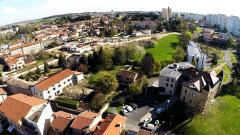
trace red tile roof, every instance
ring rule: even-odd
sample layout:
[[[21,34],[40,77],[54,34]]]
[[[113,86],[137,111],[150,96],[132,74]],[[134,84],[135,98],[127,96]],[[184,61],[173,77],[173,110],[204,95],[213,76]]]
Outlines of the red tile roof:
[[[125,125],[126,119],[126,117],[124,117],[118,114],[111,114],[113,115],[108,115],[104,120],[104,121],[100,123],[97,129],[94,133],[93,135],[119,135],[121,131],[123,125]]]
[[[17,123],[24,117],[28,114],[32,107],[42,104],[46,103],[47,102],[43,100],[35,97],[29,96],[22,94],[14,94],[16,95],[8,96],[7,98],[0,106],[0,112],[4,113],[5,116],[13,121]]]
[[[68,77],[74,74],[74,71],[73,71],[69,69],[66,69],[62,71],[42,81],[36,84],[35,87],[37,90],[43,91],[54,85],[59,82]]]
[[[80,114],[75,119],[71,125],[71,128],[75,129],[84,130],[82,131],[88,130],[89,126],[98,115],[97,113],[89,112],[84,112]],[[89,130],[91,130],[90,128]]]

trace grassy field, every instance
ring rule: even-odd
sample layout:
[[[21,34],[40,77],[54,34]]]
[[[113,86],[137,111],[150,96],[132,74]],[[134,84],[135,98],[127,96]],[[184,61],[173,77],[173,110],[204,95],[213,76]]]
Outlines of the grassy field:
[[[206,114],[202,115],[198,115],[194,117],[192,121],[185,126],[182,130],[184,134],[189,135],[239,135],[240,133],[240,116],[239,118],[240,110],[240,99],[239,99],[234,96],[230,96],[226,95],[227,96],[219,97],[217,98],[215,103],[210,107],[208,112]]]
[[[156,42],[154,47],[153,48],[149,48],[145,50],[153,54],[155,60],[158,61],[167,61],[172,60],[172,57],[175,51],[176,46],[178,45],[180,40],[178,36],[179,35],[174,34],[170,35],[161,39]]]
[[[232,71],[230,67],[226,64],[221,68],[214,71],[217,73],[217,74],[221,72],[223,69],[224,74],[223,81],[223,83],[227,83],[229,80],[231,76]]]

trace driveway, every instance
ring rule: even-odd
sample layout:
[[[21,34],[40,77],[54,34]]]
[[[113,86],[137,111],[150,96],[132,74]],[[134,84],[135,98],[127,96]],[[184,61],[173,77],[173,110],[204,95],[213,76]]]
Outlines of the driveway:
[[[140,108],[139,108],[133,111],[127,115],[127,119],[125,127],[126,127],[126,130],[135,131],[133,132],[138,132],[140,128],[139,124],[143,119],[151,117],[150,113],[149,113],[153,108],[149,106],[145,106]]]

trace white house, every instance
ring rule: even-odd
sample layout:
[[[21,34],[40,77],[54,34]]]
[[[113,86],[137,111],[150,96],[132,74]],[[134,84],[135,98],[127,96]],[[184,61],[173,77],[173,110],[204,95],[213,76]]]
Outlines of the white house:
[[[74,84],[72,83],[78,83],[79,81],[84,79],[83,74],[78,72],[75,72],[69,69],[66,69],[62,71],[42,81],[38,83],[34,86],[31,89],[33,95],[40,98],[45,99],[53,99],[60,94],[63,93],[63,89]]]
[[[12,56],[11,56],[5,59],[5,61],[6,65],[10,71],[14,71],[18,70],[23,69],[23,68],[25,64],[23,57],[16,58]]]
[[[195,64],[196,68],[200,70],[204,69],[207,57],[207,55],[202,52],[201,49],[198,44],[193,42],[194,41],[190,41],[188,45],[187,52],[187,61],[193,64],[194,64],[195,61]]]
[[[29,134],[40,135],[46,135],[50,124],[50,120],[53,112],[52,111],[50,104],[43,100],[35,97],[29,96],[22,94],[18,94],[7,97],[7,98],[0,106],[0,124],[5,125],[9,124],[8,128],[6,130],[10,131],[11,132],[15,129],[19,134],[23,134],[25,135]]]

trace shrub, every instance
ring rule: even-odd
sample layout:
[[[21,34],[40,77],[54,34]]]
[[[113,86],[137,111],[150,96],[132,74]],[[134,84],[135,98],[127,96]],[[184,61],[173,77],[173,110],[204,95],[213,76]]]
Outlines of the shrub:
[[[58,98],[55,100],[58,104],[59,105],[67,108],[76,109],[77,109],[79,105],[79,101],[73,100],[74,99],[62,98]]]

